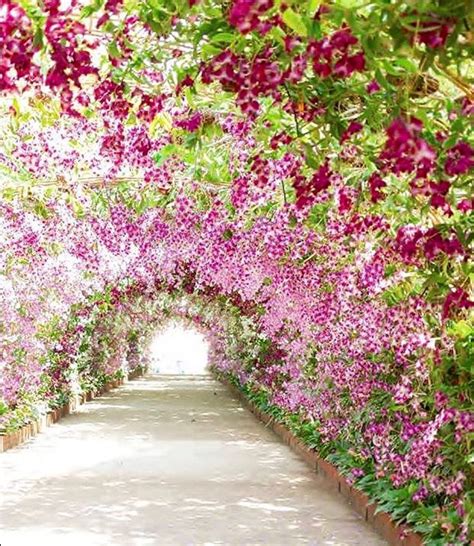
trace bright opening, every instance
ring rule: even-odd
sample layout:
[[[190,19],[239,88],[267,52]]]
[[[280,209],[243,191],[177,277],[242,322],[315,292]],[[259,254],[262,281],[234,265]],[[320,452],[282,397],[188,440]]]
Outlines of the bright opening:
[[[150,369],[153,373],[178,375],[183,374],[190,374],[194,375],[207,373],[208,359],[208,344],[203,335],[198,331],[180,324],[176,323],[170,325],[159,331],[151,343],[150,350]]]

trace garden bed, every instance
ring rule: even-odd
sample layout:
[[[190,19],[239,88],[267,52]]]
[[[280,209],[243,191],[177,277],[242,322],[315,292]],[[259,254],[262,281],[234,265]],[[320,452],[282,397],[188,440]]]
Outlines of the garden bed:
[[[75,396],[66,404],[58,408],[52,410],[38,419],[25,425],[18,430],[12,432],[4,433],[0,432],[0,453],[7,451],[24,443],[41,432],[47,427],[57,422],[62,418],[76,411],[80,405],[106,393],[123,385],[126,381],[130,381],[142,376],[146,373],[146,369],[139,367],[129,373],[126,379],[115,379],[105,383],[98,391],[88,391],[80,395]]]
[[[363,492],[352,486],[333,464],[318,456],[317,452],[309,447],[282,423],[276,420],[270,415],[266,413],[246,397],[240,389],[220,374],[215,378],[222,383],[242,402],[244,406],[252,412],[256,418],[272,429],[275,434],[306,462],[309,467],[323,478],[334,491],[342,495],[350,504],[355,511],[370,525],[392,546],[421,546],[423,542],[422,535],[412,532],[407,525],[399,525],[385,512],[377,510],[377,505]]]

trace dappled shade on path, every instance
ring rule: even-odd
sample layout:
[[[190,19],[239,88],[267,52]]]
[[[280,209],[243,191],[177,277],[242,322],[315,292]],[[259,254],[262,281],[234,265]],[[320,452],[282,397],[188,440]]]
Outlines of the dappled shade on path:
[[[207,376],[148,376],[88,404],[22,447],[3,454],[0,463],[2,497],[0,503],[0,543],[5,546],[30,544],[107,546],[184,545],[194,544],[355,545],[374,546],[384,544],[339,497],[327,490],[321,480],[310,472],[301,460],[227,393],[225,388]]]

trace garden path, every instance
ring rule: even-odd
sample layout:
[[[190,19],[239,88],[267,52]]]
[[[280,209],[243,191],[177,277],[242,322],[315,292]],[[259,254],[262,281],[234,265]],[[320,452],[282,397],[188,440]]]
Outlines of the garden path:
[[[319,477],[313,474],[299,458],[270,431],[230,396],[226,388],[207,376],[157,376],[149,375],[84,405],[80,409],[26,444],[0,455],[0,546],[64,546],[247,545],[381,546],[385,543],[334,493],[328,491]]]

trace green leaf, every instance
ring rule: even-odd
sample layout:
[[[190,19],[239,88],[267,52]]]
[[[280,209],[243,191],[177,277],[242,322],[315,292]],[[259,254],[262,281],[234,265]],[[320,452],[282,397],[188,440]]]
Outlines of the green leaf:
[[[43,218],[48,218],[49,214],[49,212],[47,208],[42,202],[38,201],[39,202],[36,202],[34,207],[35,213],[39,216]]]
[[[227,32],[220,32],[211,37],[211,42],[213,43],[217,43],[221,42],[230,43],[234,41],[236,37],[236,34]]]
[[[38,28],[35,32],[33,40],[33,44],[35,47],[42,48],[44,44],[44,36],[43,32],[41,28]]]
[[[170,115],[165,112],[157,114],[151,123],[149,129],[150,135],[154,136],[157,128],[160,127],[167,131],[171,131],[172,127],[172,120]]]
[[[474,333],[474,330],[470,324],[465,320],[460,320],[452,325],[448,330],[449,334],[459,338],[463,339]]]
[[[378,83],[385,89],[388,90],[392,90],[393,88],[392,86],[385,77],[381,70],[378,67],[375,71],[375,78]]]
[[[399,66],[404,69],[411,73],[415,73],[418,71],[418,67],[414,62],[407,58],[397,58],[393,63],[394,65]]]
[[[313,169],[317,169],[320,165],[320,158],[319,160],[315,153],[314,153],[311,145],[306,145],[305,148],[306,151],[305,156],[306,163],[309,167]]]
[[[307,28],[301,16],[290,8],[286,8],[288,9],[283,13],[282,18],[285,24],[291,29],[301,36],[307,36],[308,32],[307,33]]]
[[[220,48],[210,44],[204,44],[201,50],[201,54],[204,59],[207,59],[214,56],[222,51]]]
[[[101,8],[103,4],[103,0],[94,0],[91,4],[83,7],[80,15],[81,19],[89,17],[96,12]]]
[[[119,49],[118,48],[116,40],[109,43],[108,50],[109,53],[112,58],[119,58],[121,57],[121,53]]]
[[[338,3],[340,5],[345,8],[346,8],[350,9],[358,6],[359,2],[359,0],[339,0]]]
[[[321,0],[308,0],[308,11],[310,16],[313,16],[319,7],[321,3]]]
[[[176,146],[173,144],[169,144],[165,146],[160,150],[160,151],[155,154],[154,158],[157,165],[160,166],[176,151]]]

